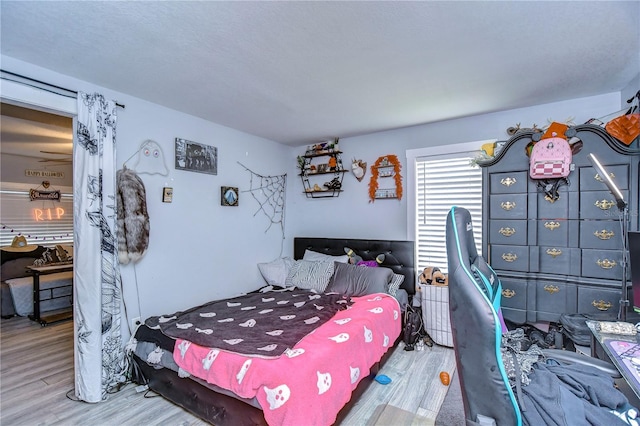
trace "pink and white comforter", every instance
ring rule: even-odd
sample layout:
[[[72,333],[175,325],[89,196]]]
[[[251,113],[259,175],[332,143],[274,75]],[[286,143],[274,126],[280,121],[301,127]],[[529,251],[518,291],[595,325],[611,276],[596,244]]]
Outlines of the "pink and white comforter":
[[[266,422],[271,425],[331,425],[336,419],[337,413],[349,400],[353,391],[361,379],[367,376],[371,368],[393,344],[401,330],[400,306],[394,297],[379,293],[353,298],[355,302],[349,309],[339,312],[329,321],[305,337],[292,349],[288,350],[280,358],[270,359],[245,356],[213,348],[202,347],[185,340],[177,339],[174,351],[174,360],[182,369],[203,380],[229,390],[241,397],[248,398],[256,397],[263,409]]]

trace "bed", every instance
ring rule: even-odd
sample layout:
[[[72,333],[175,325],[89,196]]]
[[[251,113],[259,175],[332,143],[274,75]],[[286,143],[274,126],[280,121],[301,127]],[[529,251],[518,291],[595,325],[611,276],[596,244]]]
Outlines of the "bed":
[[[345,282],[344,275],[354,273],[354,267],[332,262],[336,267],[325,292],[298,288],[274,288],[268,291],[263,288],[242,297],[212,302],[184,311],[147,319],[137,330],[129,348],[132,355],[133,379],[206,421],[218,426],[227,425],[300,424],[330,424],[339,422],[372,381],[380,367],[389,356],[400,337],[403,304],[415,291],[414,243],[410,241],[312,238],[294,238],[295,265],[324,265],[328,262],[305,262],[307,255],[344,256],[344,248],[349,247],[365,261],[373,261],[380,253],[386,256],[381,268],[358,267],[357,274],[394,276],[388,283],[402,281],[395,295],[374,291],[362,294],[352,288],[334,292]],[[253,319],[265,312],[296,304],[297,319],[292,314],[276,315],[285,326],[270,325],[266,328],[275,336],[263,344],[235,350],[252,339],[238,339],[219,328],[214,332],[197,322],[201,318],[221,323],[225,321],[245,327],[240,337],[245,337],[257,332],[258,326]],[[289,319],[312,326],[312,333],[287,325]],[[294,335],[292,341],[281,341],[282,335],[293,334],[293,329],[305,336],[300,340]]]
[[[0,272],[0,313],[2,318],[9,318],[16,315],[25,316],[30,315],[34,310],[33,295],[33,274],[26,268],[33,265],[38,260],[42,261],[44,254],[49,253],[54,249],[35,245],[33,250],[12,252],[0,250],[1,267]],[[40,308],[41,312],[58,310],[72,307],[72,272],[65,272],[42,276],[40,282]],[[70,260],[73,252],[71,246],[59,246],[65,249],[65,253]],[[57,257],[51,260],[60,261]]]

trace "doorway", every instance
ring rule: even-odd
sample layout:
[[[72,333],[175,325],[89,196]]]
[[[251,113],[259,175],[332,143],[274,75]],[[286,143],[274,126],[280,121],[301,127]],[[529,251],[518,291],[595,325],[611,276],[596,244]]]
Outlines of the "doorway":
[[[12,282],[10,286],[4,281],[25,276],[24,268],[36,262],[61,263],[73,259],[73,168],[72,159],[73,137],[73,118],[7,103],[1,103],[0,108],[0,195],[0,241],[2,264],[2,317],[23,316],[33,312],[32,293],[28,283]],[[63,289],[54,287],[54,283],[44,284],[41,292],[43,301],[38,307],[44,312],[64,309],[69,310],[72,302],[72,290],[69,284]],[[22,244],[27,246],[16,248],[11,244]],[[52,277],[44,281],[53,281]]]

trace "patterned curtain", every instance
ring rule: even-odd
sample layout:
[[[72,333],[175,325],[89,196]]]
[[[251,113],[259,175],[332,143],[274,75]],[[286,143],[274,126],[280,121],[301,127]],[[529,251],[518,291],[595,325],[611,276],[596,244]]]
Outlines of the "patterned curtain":
[[[116,250],[115,231],[115,181],[116,105],[99,94],[87,94],[79,92],[78,97],[78,114],[76,134],[74,141],[74,300],[74,338],[76,344],[75,359],[75,395],[81,400],[88,402],[98,402],[107,398],[109,392],[125,380],[128,367],[123,348],[121,332],[121,280]]]

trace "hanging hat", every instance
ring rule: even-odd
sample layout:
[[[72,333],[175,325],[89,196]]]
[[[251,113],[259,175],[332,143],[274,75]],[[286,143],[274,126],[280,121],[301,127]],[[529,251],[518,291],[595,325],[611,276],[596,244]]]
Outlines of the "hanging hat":
[[[2,250],[10,252],[23,252],[32,251],[36,249],[37,245],[32,244],[28,244],[26,238],[22,235],[14,237],[12,242],[10,246],[1,247]]]

